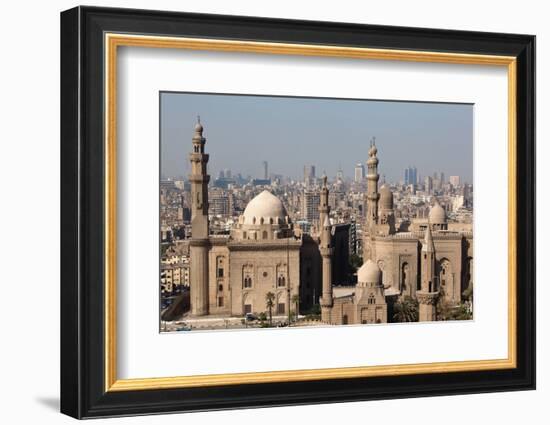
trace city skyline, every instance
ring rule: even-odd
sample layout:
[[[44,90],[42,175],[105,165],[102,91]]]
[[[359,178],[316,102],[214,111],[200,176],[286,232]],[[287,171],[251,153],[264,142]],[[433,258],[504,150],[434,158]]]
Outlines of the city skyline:
[[[325,172],[332,179],[341,168],[345,178],[352,180],[357,162],[365,163],[371,138],[375,136],[377,145],[383,147],[385,166],[379,171],[388,181],[397,182],[403,180],[403,170],[411,166],[416,167],[422,178],[442,171],[447,178],[452,175],[460,176],[461,182],[472,183],[473,153],[473,128],[472,105],[306,98],[178,93],[161,93],[161,172],[165,177],[187,176],[189,172],[187,157],[181,154],[187,143],[186,134],[191,135],[198,115],[205,124],[210,151],[214,158],[209,165],[209,173],[215,177],[221,170],[230,169],[234,174],[241,173],[244,177],[263,178],[265,169],[264,160],[269,162],[269,173],[278,174],[295,179],[303,179],[304,165],[315,165],[318,177]]]

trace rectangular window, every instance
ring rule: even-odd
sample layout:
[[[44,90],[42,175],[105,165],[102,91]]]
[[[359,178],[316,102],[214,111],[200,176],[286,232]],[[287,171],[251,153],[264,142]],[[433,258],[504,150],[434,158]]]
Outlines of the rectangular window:
[[[285,304],[283,303],[279,303],[277,309],[277,314],[285,314]]]
[[[252,313],[252,308],[251,304],[245,304],[244,307],[244,312],[245,314],[250,313]]]
[[[218,268],[218,273],[217,277],[219,278],[223,278],[224,274],[224,269],[222,268]]]
[[[218,307],[223,307],[224,303],[223,297],[219,297],[218,300]]]

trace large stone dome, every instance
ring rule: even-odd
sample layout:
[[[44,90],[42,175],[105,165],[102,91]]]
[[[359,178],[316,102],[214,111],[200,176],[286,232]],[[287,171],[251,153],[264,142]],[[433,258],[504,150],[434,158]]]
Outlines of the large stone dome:
[[[429,220],[431,224],[442,224],[446,223],[446,215],[445,211],[438,201],[437,200],[430,210],[429,215]]]
[[[244,211],[243,216],[243,224],[249,225],[268,224],[284,224],[288,215],[283,203],[275,196],[266,189],[250,201]]]
[[[381,276],[381,271],[377,264],[372,261],[373,260],[368,259],[359,269],[357,273],[358,283],[379,283]]]
[[[384,184],[385,185],[382,185],[379,192],[380,194],[380,198],[379,203],[380,201],[380,207],[379,208],[383,210],[389,210],[393,209],[393,195],[388,185]]]

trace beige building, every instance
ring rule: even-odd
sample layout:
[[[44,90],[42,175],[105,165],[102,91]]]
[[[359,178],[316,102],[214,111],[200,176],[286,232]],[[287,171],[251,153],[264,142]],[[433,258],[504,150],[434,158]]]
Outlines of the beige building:
[[[247,313],[257,313],[266,311],[266,295],[270,292],[274,294],[273,314],[286,315],[295,309],[295,298],[299,296],[301,308],[309,308],[320,291],[319,253],[317,241],[307,235],[300,235],[294,231],[292,221],[282,202],[266,189],[250,201],[228,235],[212,236],[209,231],[208,208],[208,183],[207,164],[209,157],[204,151],[206,140],[203,136],[203,128],[199,121],[196,126],[193,141],[193,150],[190,156],[192,171],[190,176],[192,205],[192,236],[189,242],[190,250],[190,270],[191,314],[195,316],[213,315],[226,316],[241,316]]]
[[[300,309],[307,309],[320,300],[322,321],[329,324],[383,323],[391,321],[391,304],[407,295],[419,300],[419,320],[435,320],[435,302],[442,297],[451,304],[460,304],[462,292],[472,284],[473,244],[471,228],[464,224],[457,230],[450,230],[444,208],[436,201],[430,211],[428,218],[411,224],[412,231],[398,231],[393,206],[393,194],[386,184],[378,189],[378,167],[377,148],[372,141],[367,162],[367,186],[363,246],[364,265],[358,271],[357,285],[345,287],[334,287],[334,264],[340,256],[335,254],[335,248],[342,249],[329,218],[330,208],[326,176],[318,196],[318,235],[311,236],[295,230],[293,223],[281,200],[266,190],[252,199],[227,235],[211,236],[208,214],[208,182],[207,165],[209,157],[206,153],[202,124],[196,124],[191,155],[191,186],[192,236],[189,241],[190,257],[190,284],[191,316],[239,316],[266,311],[266,294],[274,293],[274,314],[286,315],[295,310],[295,299],[299,299]]]
[[[383,312],[391,311],[391,304],[405,296],[409,296],[419,301],[419,321],[435,320],[435,306],[438,300],[442,299],[451,305],[458,305],[465,290],[473,285],[473,238],[471,224],[449,225],[444,209],[436,199],[428,214],[428,219],[421,219],[412,223],[410,231],[400,231],[396,227],[396,219],[393,207],[393,195],[387,184],[378,189],[378,167],[377,148],[373,141],[369,150],[367,177],[366,210],[363,237],[363,256],[364,264],[359,271],[357,285],[331,295],[327,286],[327,298],[323,300],[323,321],[334,324],[349,323],[373,323],[390,321],[391,317],[384,316]],[[368,293],[371,304],[364,305],[365,293]]]

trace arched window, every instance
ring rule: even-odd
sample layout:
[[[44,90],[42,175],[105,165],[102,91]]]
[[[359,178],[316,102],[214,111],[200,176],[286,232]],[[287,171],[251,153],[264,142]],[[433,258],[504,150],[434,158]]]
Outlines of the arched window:
[[[450,287],[452,292],[452,267],[450,261],[445,258],[441,260],[439,268],[440,268],[439,275],[439,280],[442,290],[445,291],[445,287]]]
[[[223,278],[224,276],[224,268],[223,257],[217,257],[217,277],[219,278]]]
[[[267,239],[268,237],[268,233],[267,231],[263,231],[262,234],[262,239]]]
[[[402,264],[401,273],[401,287],[402,291],[406,291],[408,289],[409,271],[409,266],[406,262]]]
[[[252,288],[252,281],[253,269],[251,265],[247,265],[243,266],[243,287],[246,288]]]

